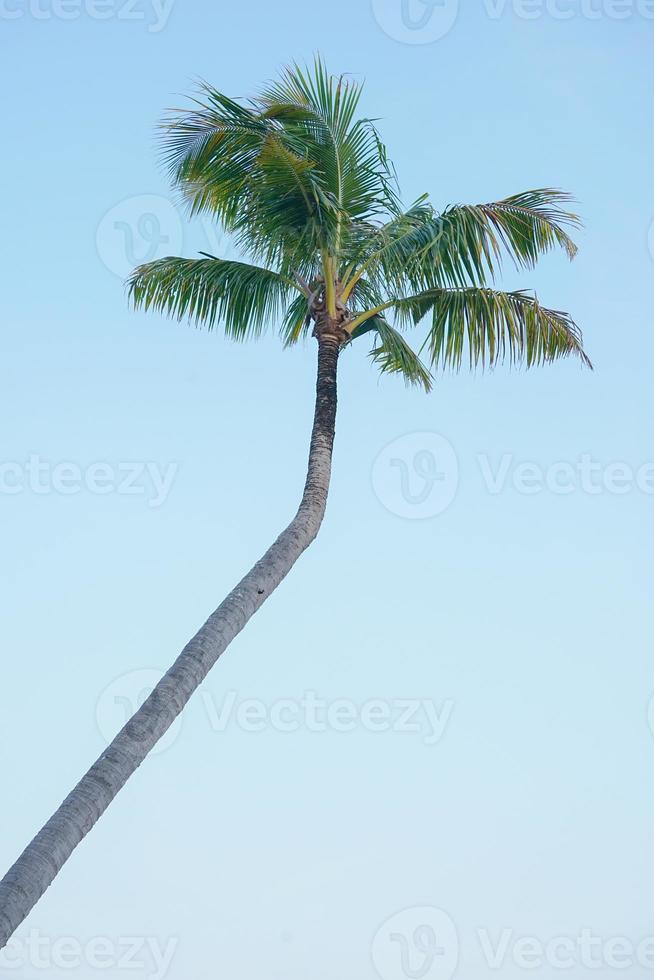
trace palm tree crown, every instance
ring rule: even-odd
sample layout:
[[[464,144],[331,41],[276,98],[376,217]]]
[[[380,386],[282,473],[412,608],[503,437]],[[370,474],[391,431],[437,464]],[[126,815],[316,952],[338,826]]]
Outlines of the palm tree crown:
[[[523,291],[503,292],[492,286],[505,254],[519,267],[532,267],[542,253],[560,245],[572,259],[577,249],[566,230],[579,225],[578,216],[564,209],[569,195],[554,189],[531,190],[487,205],[454,205],[438,213],[424,195],[407,209],[400,202],[393,168],[373,121],[355,116],[363,87],[349,79],[331,77],[319,59],[309,71],[295,65],[246,104],[232,100],[205,83],[190,109],[175,112],[163,124],[163,149],[173,183],[182,190],[193,214],[207,213],[218,220],[253,264],[205,255],[198,259],[168,257],[136,268],[128,283],[134,306],[153,309],[213,327],[221,322],[227,334],[238,339],[255,336],[277,321],[285,344],[293,344],[310,330],[336,332],[344,344],[371,333],[373,360],[383,372],[394,372],[429,391],[433,368],[459,367],[465,358],[474,366],[492,365],[504,359],[529,366],[573,354],[589,365],[579,329],[567,314],[542,307],[536,297]],[[427,335],[416,353],[400,331],[426,321]]]

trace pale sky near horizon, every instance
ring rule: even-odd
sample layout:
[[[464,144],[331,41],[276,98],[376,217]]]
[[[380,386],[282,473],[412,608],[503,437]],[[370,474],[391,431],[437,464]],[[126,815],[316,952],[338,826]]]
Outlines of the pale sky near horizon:
[[[491,200],[533,187],[560,186],[575,195],[584,224],[575,261],[551,254],[532,273],[507,272],[502,285],[537,289],[543,303],[570,312],[582,328],[595,372],[568,361],[545,369],[440,377],[429,397],[375,373],[362,346],[343,355],[333,485],[326,521],[317,542],[222,659],[165,744],[136,774],[27,920],[0,966],[7,976],[262,980],[450,980],[455,977],[653,976],[654,665],[651,638],[653,470],[652,366],[654,5],[644,0],[441,0],[334,0],[329,4],[215,4],[178,0],[0,0],[3,90],[2,383],[5,405],[0,477],[4,669],[0,693],[2,794],[1,875],[125,721],[126,712],[291,516],[301,488],[311,416],[315,352],[311,343],[285,352],[275,336],[247,346],[128,309],[121,280],[132,263],[155,255],[224,249],[220,234],[179,212],[157,160],[154,125],[202,76],[230,95],[247,97],[284,64],[321,52],[331,70],[366,78],[362,112],[378,118],[407,202],[428,190],[437,205]]]

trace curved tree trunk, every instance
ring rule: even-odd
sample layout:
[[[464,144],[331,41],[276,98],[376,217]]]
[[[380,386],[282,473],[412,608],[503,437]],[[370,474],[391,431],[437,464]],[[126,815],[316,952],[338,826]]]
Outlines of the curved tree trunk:
[[[308,471],[302,499],[296,516],[268,550],[225,599],[191,640],[139,710],[133,716],[29,845],[0,883],[0,949],[5,944],[46,890],[71,854],[182,710],[222,653],[288,573],[296,561],[317,535],[324,515],[330,478],[336,407],[336,374],[341,338],[320,332],[319,343],[316,405],[309,455]]]

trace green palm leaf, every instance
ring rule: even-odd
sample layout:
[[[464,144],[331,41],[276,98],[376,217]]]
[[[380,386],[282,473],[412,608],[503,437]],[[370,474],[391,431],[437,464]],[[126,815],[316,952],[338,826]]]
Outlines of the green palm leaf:
[[[382,373],[400,374],[404,379],[406,384],[421,387],[427,392],[431,390],[433,383],[432,375],[401,334],[379,315],[369,320],[380,341],[370,351],[370,356]]]
[[[580,331],[568,314],[542,307],[536,298],[521,291],[503,292],[485,288],[435,289],[393,304],[401,314],[408,315],[416,324],[431,311],[432,325],[424,345],[429,353],[431,363],[436,367],[460,368],[466,353],[471,367],[492,366],[507,359],[511,364],[524,363],[529,367],[569,355],[578,356],[587,367],[592,366],[583,349]]]
[[[277,318],[281,311],[295,294],[297,287],[275,272],[245,263],[208,257],[201,259],[187,259],[168,257],[137,267],[128,281],[129,294],[134,307],[165,313],[180,320],[186,318],[195,323],[203,323],[211,331],[220,320],[228,336],[239,340],[258,335]]]
[[[438,262],[442,252],[447,250],[470,255],[470,263],[481,277],[480,263],[485,263],[493,277],[504,252],[519,267],[534,267],[540,255],[560,246],[572,260],[576,254],[577,247],[566,231],[566,227],[579,228],[579,218],[573,213],[563,209],[560,204],[570,201],[570,196],[558,190],[546,188],[522,193],[497,202],[472,206],[460,205],[447,209],[441,217],[442,231],[439,242]]]
[[[301,293],[288,306],[284,316],[280,330],[280,334],[284,342],[284,346],[291,346],[307,335],[311,322],[310,308],[307,297]]]
[[[516,266],[529,267],[534,265],[540,255],[557,246],[562,247],[571,259],[576,253],[576,247],[564,227],[578,225],[578,217],[559,206],[569,198],[557,190],[545,189],[528,192],[490,204],[453,206],[439,215],[423,197],[407,211],[394,215],[388,223],[379,228],[369,230],[359,247],[360,272],[364,271],[368,277],[391,284],[400,291],[438,286],[460,287],[483,284],[497,275],[504,254],[508,255]]]

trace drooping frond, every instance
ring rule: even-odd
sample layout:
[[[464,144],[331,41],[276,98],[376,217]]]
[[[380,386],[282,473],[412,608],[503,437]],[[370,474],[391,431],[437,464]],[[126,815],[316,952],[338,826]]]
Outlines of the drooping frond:
[[[280,334],[285,346],[291,346],[307,335],[311,321],[308,299],[304,294],[300,294],[289,304],[280,328]]]
[[[576,247],[564,229],[579,223],[576,216],[558,205],[568,197],[557,190],[529,191],[492,204],[451,206],[439,215],[424,197],[406,211],[392,217],[385,225],[362,234],[359,246],[359,273],[389,284],[399,292],[439,286],[460,287],[483,284],[496,276],[505,254],[518,266],[529,267],[534,265],[539,255],[558,245],[572,258],[576,252]]]
[[[370,320],[371,328],[377,333],[378,341],[370,352],[370,356],[382,373],[400,374],[408,385],[414,385],[422,388],[427,392],[431,391],[433,380],[432,376],[417,354],[410,346],[401,334],[379,315]]]
[[[545,188],[520,193],[491,204],[478,206],[509,255],[515,259],[517,264],[532,268],[540,255],[556,247],[563,248],[571,260],[577,253],[577,247],[568,234],[566,228],[578,229],[581,224],[579,217],[574,213],[564,209],[562,205],[571,203],[572,197],[559,189]]]
[[[497,202],[477,205],[458,205],[445,210],[441,217],[443,225],[442,245],[452,250],[468,254],[473,262],[476,255],[479,261],[487,264],[489,273],[494,275],[505,253],[517,267],[533,268],[540,255],[560,246],[572,260],[578,249],[565,228],[578,228],[581,222],[575,213],[564,210],[560,205],[571,200],[568,195],[558,190],[546,188],[521,193]]]
[[[191,203],[193,213],[209,211],[227,226],[231,224],[247,191],[247,179],[271,129],[253,110],[230,99],[203,82],[189,109],[171,111],[161,126],[161,142],[163,157],[173,183],[183,191]]]
[[[522,291],[503,292],[486,288],[437,289],[396,302],[396,308],[417,323],[431,312],[431,327],[424,345],[429,354],[430,363],[438,368],[447,366],[459,369],[466,354],[471,367],[492,366],[507,359],[512,364],[524,363],[527,367],[570,355],[578,356],[586,366],[592,366],[583,349],[580,331],[568,314],[542,307],[536,298]]]
[[[239,340],[258,335],[276,320],[296,291],[294,285],[275,272],[245,263],[214,258],[188,259],[169,257],[145,264],[135,269],[128,281],[129,294],[135,308],[150,309],[181,319],[205,325],[210,331],[220,322],[229,336]]]

